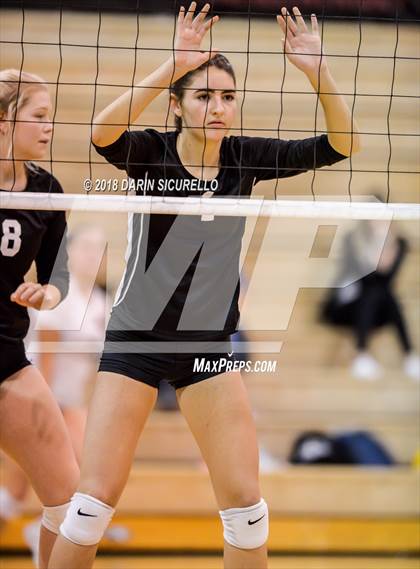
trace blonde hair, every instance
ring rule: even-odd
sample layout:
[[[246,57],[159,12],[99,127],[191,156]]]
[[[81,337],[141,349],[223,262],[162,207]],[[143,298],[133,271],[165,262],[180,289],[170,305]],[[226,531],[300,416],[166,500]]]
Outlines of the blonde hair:
[[[29,101],[34,88],[38,89],[41,88],[47,90],[47,86],[44,79],[34,74],[14,69],[0,70],[0,120],[6,120],[11,126],[16,120],[18,113]],[[30,162],[25,164],[32,170],[36,167]],[[12,142],[10,139],[10,144],[9,157],[12,157]]]

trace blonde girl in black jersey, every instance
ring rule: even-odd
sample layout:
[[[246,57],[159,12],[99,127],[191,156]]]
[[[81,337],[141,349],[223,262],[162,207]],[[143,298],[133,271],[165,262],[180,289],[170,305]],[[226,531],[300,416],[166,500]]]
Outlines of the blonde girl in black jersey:
[[[65,237],[66,225],[64,213],[14,210],[0,210],[0,447],[20,465],[27,475],[44,507],[41,530],[39,567],[46,569],[51,550],[70,498],[78,482],[79,470],[61,412],[41,373],[26,358],[23,342],[29,323],[27,308],[42,310],[54,308],[67,293],[68,279],[65,249],[59,247]],[[45,157],[52,133],[50,96],[43,80],[34,75],[14,70],[0,71],[0,192],[63,192],[58,182],[46,171],[31,162]],[[34,260],[37,268],[37,282],[25,282],[24,277]]]

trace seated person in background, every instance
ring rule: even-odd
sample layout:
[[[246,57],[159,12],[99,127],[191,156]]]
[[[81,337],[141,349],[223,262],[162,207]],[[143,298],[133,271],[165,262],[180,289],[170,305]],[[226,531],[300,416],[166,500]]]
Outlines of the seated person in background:
[[[376,328],[389,324],[395,327],[404,356],[404,373],[416,382],[420,380],[420,359],[412,350],[412,345],[402,311],[393,290],[393,283],[406,254],[408,247],[405,239],[397,235],[390,228],[384,241],[386,228],[381,221],[369,221],[360,221],[355,229],[345,236],[342,265],[336,285],[342,288],[332,288],[322,308],[322,317],[324,321],[334,325],[350,327],[354,334],[358,353],[352,365],[352,373],[356,379],[377,379],[382,372],[378,363],[367,351],[369,339]],[[369,267],[373,267],[378,252],[382,250],[376,269],[368,274]],[[367,275],[355,281],[351,277],[363,274]],[[346,286],[341,286],[346,282],[351,283]]]

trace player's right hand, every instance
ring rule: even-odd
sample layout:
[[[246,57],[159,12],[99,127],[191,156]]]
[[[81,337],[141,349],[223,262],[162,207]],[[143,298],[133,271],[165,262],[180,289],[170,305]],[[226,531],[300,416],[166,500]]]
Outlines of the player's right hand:
[[[51,309],[58,303],[59,299],[55,298],[56,292],[60,294],[58,290],[52,285],[42,285],[38,283],[24,282],[10,295],[10,300],[26,308],[33,308],[38,310],[45,309]]]
[[[174,56],[176,69],[183,72],[184,74],[198,67],[216,55],[218,52],[211,47],[211,51],[201,51],[201,43],[206,34],[215,23],[219,20],[218,16],[206,19],[210,9],[210,4],[206,4],[199,13],[195,16],[196,2],[192,2],[187,12],[182,5],[179,12],[174,47]]]

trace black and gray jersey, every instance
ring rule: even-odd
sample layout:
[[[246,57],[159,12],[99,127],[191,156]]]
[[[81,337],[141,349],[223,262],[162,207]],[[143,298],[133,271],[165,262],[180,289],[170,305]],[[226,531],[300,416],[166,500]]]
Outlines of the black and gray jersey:
[[[129,214],[127,262],[125,273],[119,288],[108,329],[119,330],[144,330],[170,334],[177,338],[196,339],[226,336],[236,330],[239,318],[238,302],[239,292],[239,261],[245,222],[243,217],[199,216],[149,214]],[[220,153],[220,168],[214,180],[201,180],[193,176],[182,164],[176,149],[177,131],[162,133],[150,128],[143,131],[124,132],[118,140],[106,147],[96,147],[97,151],[116,167],[126,171],[138,195],[182,197],[197,197],[204,196],[249,198],[255,184],[260,181],[293,176],[311,169],[333,164],[345,158],[330,145],[326,135],[299,140],[285,140],[255,137],[233,136],[223,138]]]

